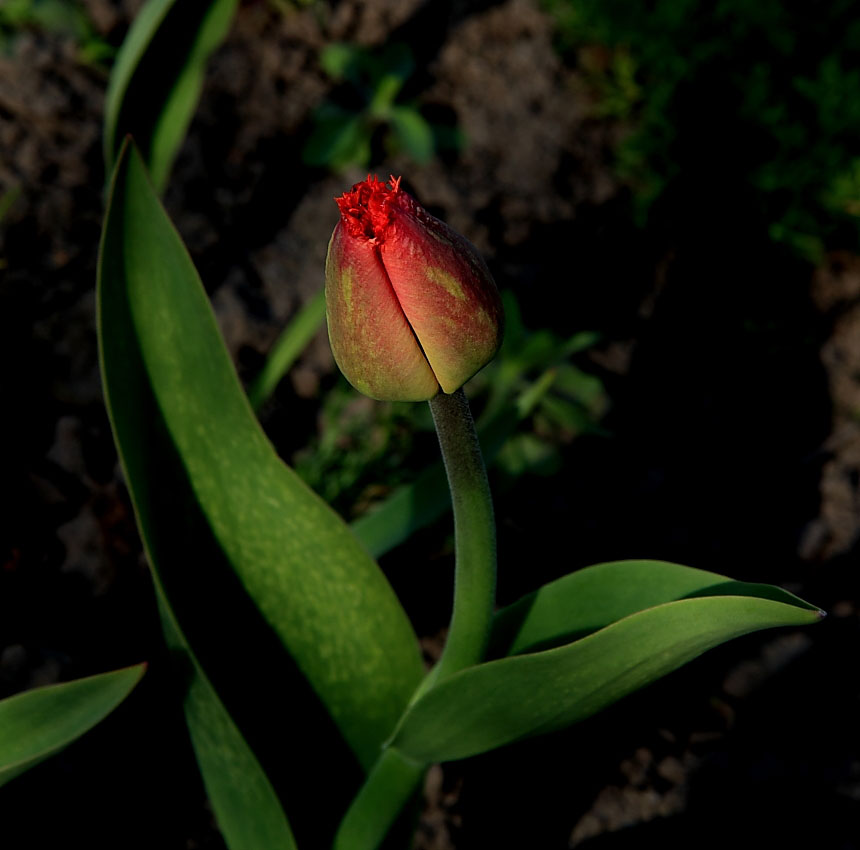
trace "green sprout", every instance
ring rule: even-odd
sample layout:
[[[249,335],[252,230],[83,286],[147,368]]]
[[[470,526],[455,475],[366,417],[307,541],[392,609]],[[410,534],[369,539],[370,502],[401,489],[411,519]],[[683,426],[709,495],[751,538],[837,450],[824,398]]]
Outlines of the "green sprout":
[[[367,167],[373,159],[373,143],[379,133],[390,153],[403,152],[419,165],[428,162],[436,152],[437,144],[433,129],[413,101],[399,101],[403,88],[415,70],[413,57],[408,47],[402,44],[389,45],[377,53],[356,45],[336,43],[326,47],[320,55],[320,64],[329,77],[342,85],[345,105],[329,100],[320,105],[313,117],[314,127],[303,149],[303,159],[309,165],[326,167],[336,171],[352,166]]]

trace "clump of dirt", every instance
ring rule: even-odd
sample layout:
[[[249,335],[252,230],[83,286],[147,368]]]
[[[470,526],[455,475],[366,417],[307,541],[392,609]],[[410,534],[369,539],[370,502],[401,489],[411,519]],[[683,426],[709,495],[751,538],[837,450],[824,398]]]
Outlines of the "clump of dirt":
[[[806,530],[800,547],[804,558],[822,560],[850,553],[860,539],[860,423],[860,278],[860,258],[847,252],[831,254],[826,264],[817,269],[812,282],[812,296],[818,309],[832,320],[832,333],[821,349],[821,359],[827,374],[833,406],[833,431],[821,447],[828,457],[821,472],[821,511]]]

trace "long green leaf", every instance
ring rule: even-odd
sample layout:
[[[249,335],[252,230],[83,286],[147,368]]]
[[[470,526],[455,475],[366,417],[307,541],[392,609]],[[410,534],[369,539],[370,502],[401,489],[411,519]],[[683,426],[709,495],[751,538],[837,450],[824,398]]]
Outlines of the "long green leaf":
[[[640,611],[572,644],[550,650],[493,661],[461,671],[426,693],[410,708],[391,743],[406,757],[425,763],[469,757],[530,736],[557,730],[582,720],[637,689],[661,677],[713,647],[731,639],[766,627],[810,625],[821,617],[819,611],[766,598],[721,596],[681,600]]]
[[[137,346],[135,333],[128,310],[127,294],[117,274],[117,263],[122,262],[121,245],[112,244],[117,237],[106,225],[101,251],[98,294],[100,356],[107,408],[154,581],[165,638],[182,676],[180,697],[202,778],[227,845],[233,850],[294,850],[295,843],[284,811],[264,771],[211,684],[178,621],[164,589],[163,577],[174,575],[183,567],[187,553],[169,534],[164,518],[178,513],[171,502],[165,503],[164,492],[172,486],[148,472],[160,472],[164,478],[171,460],[160,452],[164,435]]]
[[[143,151],[153,181],[160,191],[164,190],[173,162],[185,136],[202,89],[206,61],[225,38],[239,0],[148,0],[136,17],[118,53],[111,75],[105,102],[104,155],[107,174],[111,173],[125,134],[132,134]]]
[[[647,560],[628,560],[598,564],[584,568],[547,584],[497,613],[494,619],[490,651],[495,655],[511,655],[572,641],[634,613],[656,605],[693,596],[714,595],[758,596],[813,610],[817,609],[780,588],[732,581],[721,575],[668,562]]]
[[[125,699],[141,678],[146,668],[145,663],[134,666],[65,683],[33,689],[0,701],[0,786],[44,760],[60,751],[101,721]]]
[[[175,571],[183,569],[170,554],[175,541],[158,524],[179,522],[158,501],[183,488],[192,497],[219,548],[272,630],[277,634],[364,766],[372,764],[423,674],[416,637],[388,582],[343,522],[281,462],[256,421],[219,334],[212,310],[192,263],[149,183],[141,157],[129,146],[118,164],[103,237],[100,280],[101,330],[105,375],[117,439],[123,451],[130,484],[161,518],[148,531],[154,542],[152,554]],[[181,462],[178,479],[165,471],[171,457],[153,447],[157,427],[146,424],[158,416]]]

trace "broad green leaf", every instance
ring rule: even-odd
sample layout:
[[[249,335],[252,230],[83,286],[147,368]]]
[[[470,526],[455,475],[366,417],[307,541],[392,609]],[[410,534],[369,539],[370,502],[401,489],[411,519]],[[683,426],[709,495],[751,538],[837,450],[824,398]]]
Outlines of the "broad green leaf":
[[[182,569],[171,551],[182,537],[182,519],[169,510],[170,499],[179,489],[192,498],[213,539],[267,623],[283,643],[365,768],[375,761],[381,742],[389,735],[421,677],[422,667],[415,635],[389,584],[341,519],[280,460],[255,419],[220,336],[211,307],[188,254],[160,204],[138,153],[129,145],[118,164],[104,230],[100,268],[100,326],[105,381],[117,440],[124,458],[130,487],[137,492],[141,527],[153,542],[151,554],[161,565],[163,583],[173,606],[172,587],[182,596]],[[170,439],[170,451],[157,438],[162,425]],[[179,621],[193,613],[194,603],[186,598],[188,614],[176,609]]]
[[[776,587],[732,581],[719,574],[662,561],[628,560],[598,564],[584,568],[545,585],[498,612],[494,618],[490,652],[495,655],[513,655],[575,640],[636,612],[664,603],[694,596],[715,595],[757,596],[816,611],[815,607]]]
[[[492,661],[456,673],[425,694],[412,705],[391,742],[404,756],[425,763],[465,758],[534,735],[561,729],[592,715],[622,697],[662,677],[711,648],[736,637],[768,627],[808,625],[821,617],[819,610],[758,597],[716,596],[673,601],[630,615],[583,639],[559,648]]]
[[[171,168],[192,118],[202,88],[206,61],[225,38],[239,0],[148,0],[136,17],[118,53],[111,75],[105,101],[104,154],[106,172],[110,174],[125,135],[132,134],[142,151],[153,181],[161,193],[165,188]]]
[[[180,695],[191,739],[206,790],[225,841],[232,850],[294,850],[295,844],[287,818],[268,778],[207,677],[178,622],[164,589],[163,575],[174,576],[185,566],[182,559],[188,554],[172,539],[164,517],[183,513],[163,497],[172,484],[147,475],[147,468],[158,468],[163,476],[170,467],[170,457],[158,452],[165,437],[140,358],[124,289],[108,285],[104,275],[118,258],[108,256],[112,249],[103,242],[98,297],[102,373],[108,410],[138,524],[152,570],[164,634],[182,678]]]
[[[135,666],[55,685],[38,688],[18,694],[0,701],[0,786],[39,763],[60,751],[101,721],[125,699],[141,678],[146,668],[144,663]]]
[[[284,329],[276,341],[261,371],[248,390],[249,401],[254,409],[258,410],[271,395],[277,385],[317,332],[325,320],[325,291],[322,287],[317,294],[301,308]]]

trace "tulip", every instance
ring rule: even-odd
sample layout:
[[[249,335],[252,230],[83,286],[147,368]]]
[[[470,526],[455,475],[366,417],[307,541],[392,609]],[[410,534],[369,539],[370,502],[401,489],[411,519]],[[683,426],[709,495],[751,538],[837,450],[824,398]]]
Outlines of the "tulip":
[[[493,358],[501,342],[503,315],[498,291],[484,261],[471,243],[428,213],[400,187],[400,177],[387,183],[369,177],[336,199],[341,215],[329,244],[326,265],[326,306],[330,343],[338,366],[355,389],[378,400],[418,401],[431,399],[440,391],[451,395]]]

